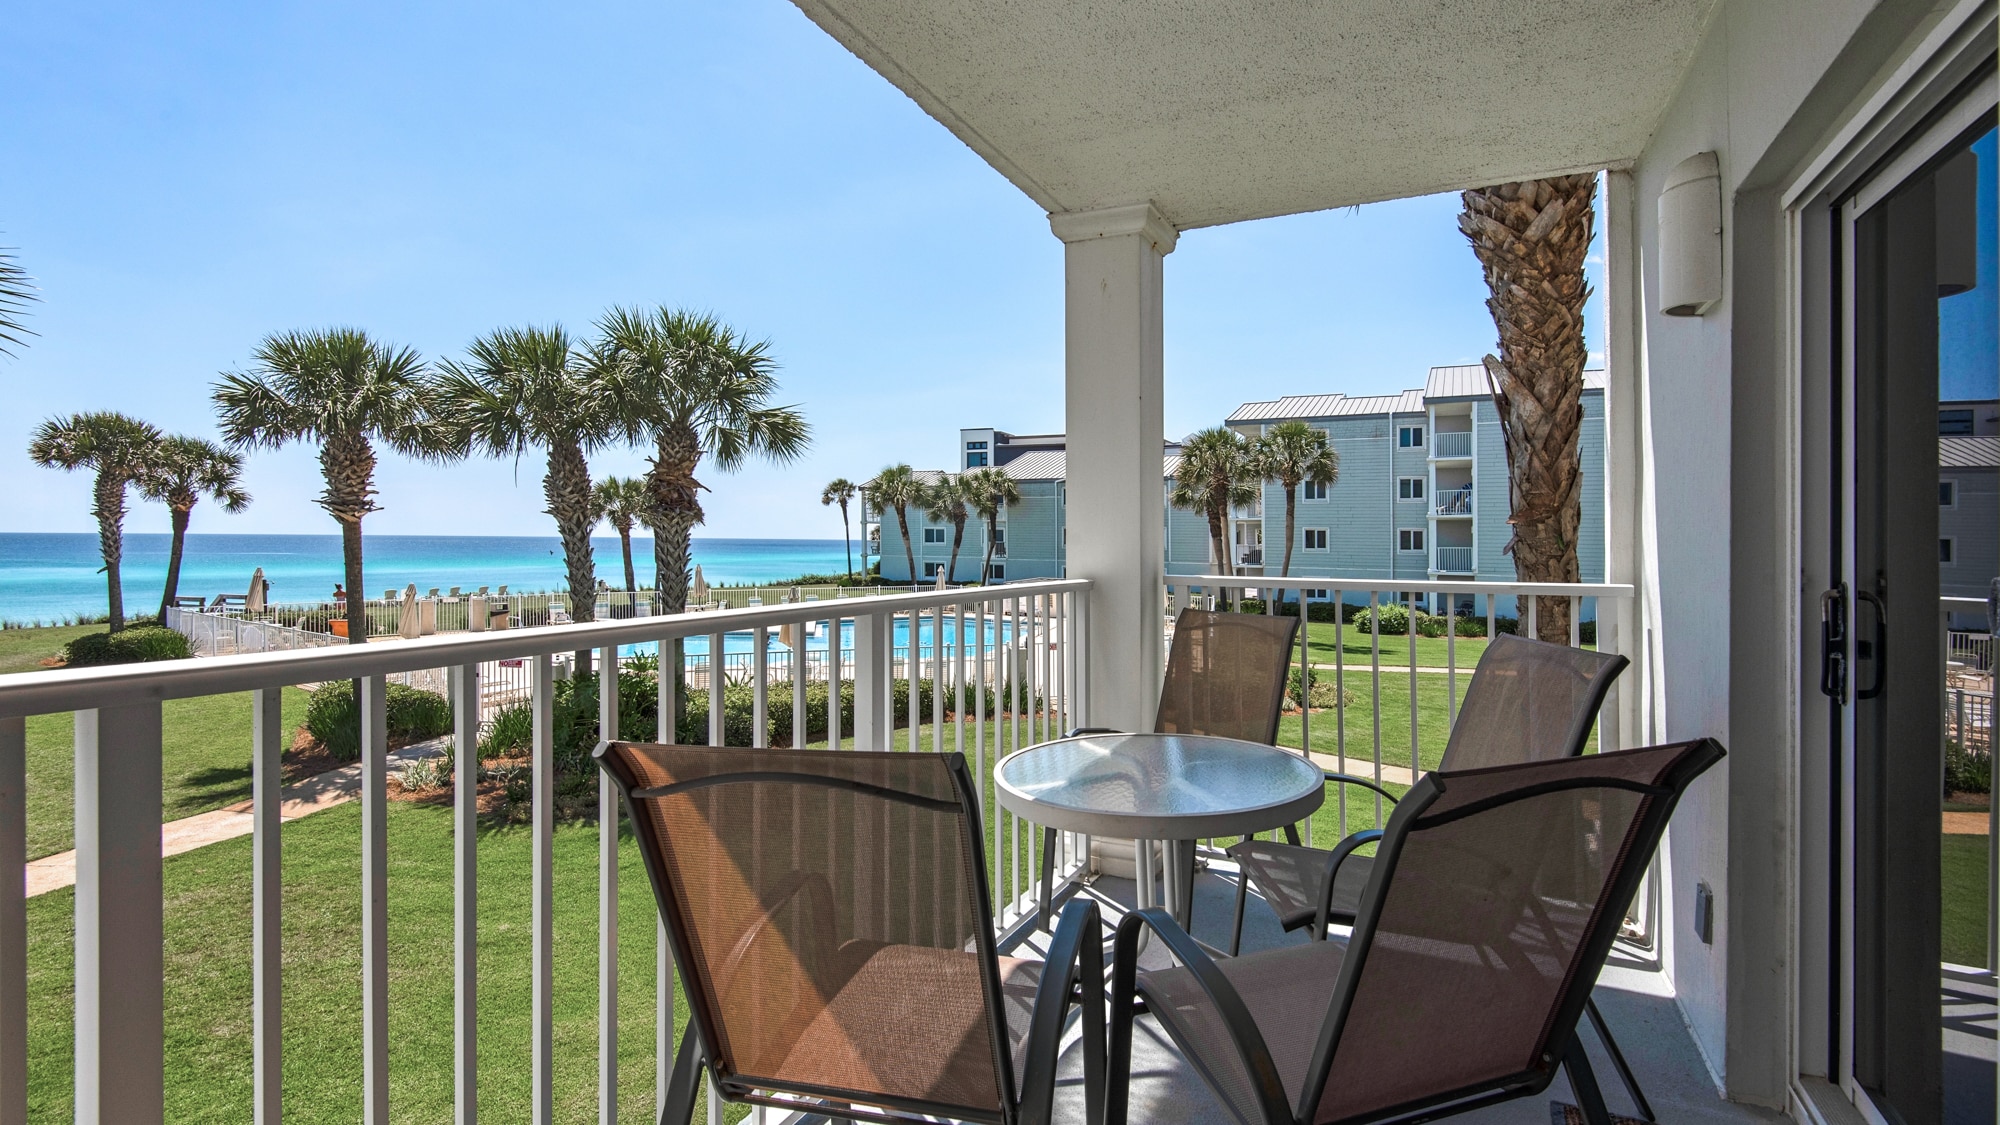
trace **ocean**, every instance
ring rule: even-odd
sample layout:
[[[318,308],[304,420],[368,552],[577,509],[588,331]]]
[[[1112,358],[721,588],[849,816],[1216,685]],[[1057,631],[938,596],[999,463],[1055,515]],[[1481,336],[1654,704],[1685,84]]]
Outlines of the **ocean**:
[[[371,597],[413,583],[420,589],[508,585],[517,591],[561,590],[566,580],[559,540],[552,536],[499,537],[366,535],[364,539],[366,590]],[[326,598],[343,578],[339,535],[190,534],[187,539],[178,593],[205,597],[247,591],[252,572],[262,566],[274,601],[316,601]],[[106,590],[96,534],[0,533],[0,622],[33,623],[107,612]],[[710,583],[775,582],[810,573],[840,573],[847,565],[841,540],[757,540],[696,537],[692,542],[693,559]],[[127,615],[148,614],[158,607],[172,538],[164,534],[127,534],[122,563],[122,584]],[[624,584],[619,540],[613,535],[592,539],[598,577],[618,588]],[[634,567],[641,585],[649,584],[653,568],[652,539],[633,539]],[[855,563],[860,566],[860,542],[855,542]]]

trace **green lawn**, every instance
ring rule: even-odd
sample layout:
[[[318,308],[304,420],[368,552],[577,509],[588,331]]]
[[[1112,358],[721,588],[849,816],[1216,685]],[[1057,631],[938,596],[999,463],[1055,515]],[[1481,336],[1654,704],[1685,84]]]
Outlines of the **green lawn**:
[[[1476,665],[1487,644],[1487,639],[1482,637],[1457,637],[1454,643],[1443,637],[1420,637],[1416,639],[1417,667],[1448,668],[1449,648],[1455,647],[1456,666],[1468,674]],[[1365,669],[1370,662],[1374,636],[1352,626],[1341,626],[1340,631],[1340,655],[1350,669],[1358,664]],[[1335,627],[1331,622],[1315,623],[1308,625],[1308,652],[1315,663],[1332,665],[1336,660]],[[1407,666],[1409,662],[1409,637],[1405,635],[1385,635],[1380,637],[1381,660],[1384,666]],[[1584,648],[1595,649],[1594,644],[1584,644]]]
[[[232,804],[250,798],[251,725],[252,701],[249,693],[168,701],[163,706],[163,822]],[[73,848],[74,721],[70,713],[30,717],[27,723],[27,787],[28,846],[31,859]],[[285,690],[285,729],[290,732],[303,723],[307,693],[289,688]]]
[[[0,630],[0,674],[43,670],[41,660],[60,655],[66,642],[82,635],[105,631],[106,626],[99,624]]]
[[[1981,835],[1943,834],[1942,839],[1942,898],[1941,915],[1942,959],[1950,963],[1973,966],[1985,965],[1987,947],[1988,837]]]

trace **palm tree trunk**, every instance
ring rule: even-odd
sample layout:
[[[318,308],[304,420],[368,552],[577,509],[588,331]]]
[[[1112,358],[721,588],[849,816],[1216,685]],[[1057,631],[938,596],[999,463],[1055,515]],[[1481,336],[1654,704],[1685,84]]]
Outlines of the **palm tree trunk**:
[[[580,448],[573,443],[551,443],[544,483],[547,512],[555,519],[563,547],[572,620],[581,623],[595,620],[596,580],[589,533],[597,520],[587,462]],[[574,652],[573,674],[589,674],[592,656],[588,648]]]
[[[843,516],[843,541],[846,554],[846,574],[851,578],[854,573],[852,551],[851,528],[847,501],[843,499],[840,503]]]
[[[362,531],[360,518],[340,521],[342,541],[345,587],[347,592],[345,612],[350,644],[365,644],[370,633],[364,589]]]
[[[960,553],[964,531],[964,521],[955,523],[954,530],[954,537],[946,572],[946,578],[947,584],[955,580],[955,571],[956,561]]]
[[[167,618],[167,611],[175,599],[183,556],[185,535],[190,521],[191,510],[175,507],[170,509],[172,534],[169,563],[166,575],[159,615],[160,622],[164,625]]]
[[[1296,485],[1288,485],[1285,489],[1285,527],[1286,541],[1281,568],[1281,577],[1288,577],[1295,539],[1295,516],[1297,489]]]
[[[898,505],[895,510],[898,518],[899,526],[905,545],[906,559],[909,569],[910,582],[914,585],[918,582],[917,572],[915,567],[913,547],[907,521],[907,511],[904,506]]]
[[[622,549],[625,588],[628,593],[636,593],[636,580],[631,541],[631,528],[629,524],[617,526]]]
[[[1501,424],[1509,467],[1512,538],[1505,550],[1512,554],[1518,579],[1529,582],[1579,582],[1577,551],[1581,489],[1580,450],[1582,373],[1587,357],[1583,334],[1583,311],[1590,293],[1583,268],[1594,225],[1595,175],[1587,174],[1505,184],[1463,193],[1459,224],[1483,267],[1490,295],[1487,304],[1498,330],[1501,356],[1484,358]],[[1546,597],[1537,606],[1537,635],[1545,641],[1567,644],[1571,616],[1568,598]]]
[[[96,478],[93,511],[99,526],[101,554],[105,564],[104,571],[107,577],[109,632],[116,633],[124,628],[121,573],[122,551],[122,520],[125,513],[125,478],[101,471]]]
[[[991,562],[993,555],[997,533],[997,511],[986,518],[986,540],[981,565],[980,582],[982,586],[990,582]]]
[[[1222,512],[1212,508],[1208,514],[1208,519],[1212,541],[1215,546],[1218,574],[1226,577],[1233,575],[1227,540],[1226,525]]]

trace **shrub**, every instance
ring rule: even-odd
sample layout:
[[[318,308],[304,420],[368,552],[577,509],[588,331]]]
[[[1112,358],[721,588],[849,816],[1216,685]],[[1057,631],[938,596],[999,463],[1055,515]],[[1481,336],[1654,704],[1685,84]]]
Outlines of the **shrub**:
[[[349,761],[360,757],[360,718],[351,680],[324,683],[309,697],[305,727],[314,739],[336,759]],[[387,685],[387,724],[390,737],[419,740],[447,734],[453,729],[450,703],[441,695],[398,684]]]
[[[81,667],[190,658],[193,654],[187,638],[178,632],[155,626],[140,626],[115,633],[90,633],[73,639],[64,646],[65,662],[72,667]]]
[[[1408,608],[1398,603],[1379,604],[1371,609],[1364,607],[1354,614],[1352,622],[1356,628],[1365,633],[1400,636],[1407,634],[1410,622]]]
[[[444,757],[428,757],[406,763],[400,772],[400,781],[405,791],[418,792],[442,788],[450,778],[450,762]]]
[[[1944,790],[1947,797],[1953,793],[1989,793],[1991,788],[1991,753],[1964,749],[1957,739],[1948,739],[1945,744]]]

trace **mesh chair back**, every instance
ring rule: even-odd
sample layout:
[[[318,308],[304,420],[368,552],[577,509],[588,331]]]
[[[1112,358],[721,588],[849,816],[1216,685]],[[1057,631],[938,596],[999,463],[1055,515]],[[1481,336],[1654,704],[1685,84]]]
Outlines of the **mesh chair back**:
[[[1178,615],[1156,719],[1155,732],[1209,735],[1274,745],[1298,619],[1294,617],[1224,613],[1187,609]]]
[[[1492,638],[1473,675],[1439,766],[1443,770],[1458,771],[1580,755],[1609,687],[1629,662],[1623,657],[1503,634]]]
[[[711,1065],[728,1092],[775,1090],[915,1109],[943,1107],[994,1121],[1014,1090],[971,785],[961,755],[692,747],[612,743],[598,757],[623,791]],[[886,1013],[924,1011],[927,1020],[888,1019]]]
[[[1537,1090],[1551,1077],[1680,792],[1723,753],[1711,740],[1428,777],[1399,805],[1384,838],[1310,1075],[1301,1109],[1319,1124],[1399,1113],[1516,1082]],[[1411,1044],[1427,1046],[1413,1063]]]

